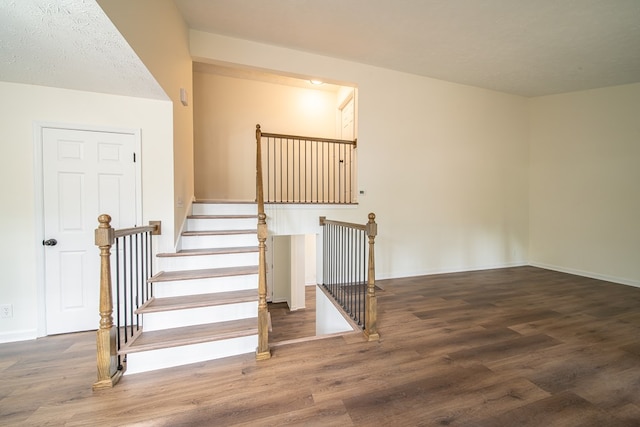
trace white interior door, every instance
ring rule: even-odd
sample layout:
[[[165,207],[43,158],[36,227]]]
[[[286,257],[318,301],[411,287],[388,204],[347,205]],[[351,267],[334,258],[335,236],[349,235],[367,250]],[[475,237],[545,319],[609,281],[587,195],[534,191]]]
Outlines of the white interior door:
[[[350,202],[355,201],[355,192],[352,187],[354,183],[353,181],[354,171],[353,169],[355,152],[350,149],[340,159],[339,163],[340,169],[340,177],[344,183],[346,192],[341,197],[338,201],[343,202]],[[353,92],[340,107],[341,117],[341,139],[348,140],[355,140],[355,104]]]
[[[99,320],[99,251],[94,242],[94,231],[98,224],[97,217],[104,212],[112,216],[112,228],[134,227],[136,220],[136,166],[134,160],[137,136],[133,134],[50,128],[42,128],[44,236],[46,332],[52,334],[97,329]]]
[[[341,111],[341,139],[348,140],[353,140],[355,136],[355,121],[354,98],[352,94],[340,109]]]

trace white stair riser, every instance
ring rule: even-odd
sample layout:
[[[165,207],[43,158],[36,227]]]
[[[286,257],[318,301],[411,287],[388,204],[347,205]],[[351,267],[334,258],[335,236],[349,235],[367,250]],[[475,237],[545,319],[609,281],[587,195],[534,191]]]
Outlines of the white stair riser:
[[[251,234],[225,235],[205,236],[182,236],[182,249],[198,249],[217,248],[234,247],[257,246],[258,242],[257,235],[253,233]]]
[[[249,203],[243,204],[212,203],[194,203],[192,209],[193,215],[257,215],[257,205]]]
[[[154,296],[158,298],[200,294],[232,291],[250,289],[255,289],[257,295],[258,281],[258,274],[246,275],[187,280],[154,283]]]
[[[224,254],[210,255],[187,256],[165,257],[158,258],[158,268],[162,271],[179,271],[199,269],[234,267],[258,265],[258,252],[249,252],[247,253]]]
[[[202,218],[191,218],[187,220],[187,231],[197,231],[220,230],[238,230],[257,229],[257,218],[226,218],[222,219]]]
[[[249,336],[177,347],[168,348],[136,353],[131,353],[127,355],[127,369],[124,375],[128,375],[160,369],[178,366],[242,354],[255,352],[258,342],[257,335],[251,335]]]
[[[189,326],[255,317],[257,316],[257,312],[258,302],[251,302],[196,308],[181,310],[176,310],[152,313],[144,313],[144,332]]]

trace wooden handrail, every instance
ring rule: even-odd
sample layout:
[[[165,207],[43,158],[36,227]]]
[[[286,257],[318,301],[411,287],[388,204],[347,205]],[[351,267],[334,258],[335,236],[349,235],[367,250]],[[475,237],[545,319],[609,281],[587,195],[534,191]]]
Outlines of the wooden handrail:
[[[327,142],[329,143],[344,144],[357,146],[357,139],[351,140],[335,139],[316,137],[281,134],[261,132],[261,136],[269,138],[276,138],[289,139],[311,141]]]
[[[123,237],[146,232],[150,232],[154,235],[161,235],[160,221],[150,221],[150,225],[114,230],[115,235],[113,236],[116,238]]]
[[[113,302],[111,268],[111,249],[117,238],[136,234],[149,232],[154,235],[160,234],[161,228],[161,221],[151,221],[150,225],[138,227],[116,230],[111,227],[111,216],[103,214],[98,217],[99,226],[95,231],[95,243],[100,249],[100,293],[99,310],[100,318],[96,341],[97,346],[97,379],[92,388],[96,390],[113,387],[122,377],[123,370],[119,368],[116,337],[117,331],[113,323]]]
[[[256,198],[258,210],[258,239],[259,257],[258,280],[258,346],[256,350],[256,359],[260,360],[269,359],[271,355],[268,342],[268,311],[266,297],[267,290],[266,281],[266,241],[268,234],[264,204],[264,196],[261,145],[261,131],[260,126],[258,123],[256,126]]]
[[[326,217],[322,216],[320,218],[320,225],[323,226],[326,224],[330,224],[351,228],[366,231],[367,227],[367,224],[359,224],[339,221],[331,220],[327,220]]]

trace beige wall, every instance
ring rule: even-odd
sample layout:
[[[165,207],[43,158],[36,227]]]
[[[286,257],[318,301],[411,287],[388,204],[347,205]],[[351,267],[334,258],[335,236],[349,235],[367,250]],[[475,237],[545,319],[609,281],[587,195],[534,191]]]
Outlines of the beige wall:
[[[191,50],[194,60],[232,63],[301,76],[319,76],[328,81],[354,83],[358,88],[358,187],[366,192],[356,208],[331,208],[271,206],[268,211],[270,230],[277,234],[296,234],[319,233],[318,215],[363,223],[367,221],[367,213],[373,211],[378,215],[379,233],[377,240],[377,275],[382,278],[523,264],[528,260],[528,99],[345,61],[191,30]]]
[[[533,264],[571,272],[640,286],[640,84],[635,84],[531,99],[530,260]]]
[[[164,190],[173,193],[174,203],[174,239],[177,239],[194,194],[193,172],[193,112],[192,63],[189,51],[188,29],[177,8],[172,0],[97,0],[100,5],[159,83],[173,102],[173,169],[164,173],[173,173],[173,183]],[[186,89],[190,105],[184,106],[180,101],[180,88]]]
[[[6,243],[0,250],[0,268],[2,275],[0,282],[0,304],[13,304],[13,318],[0,320],[0,342],[36,337],[38,329],[44,327],[38,316],[45,312],[38,308],[38,301],[44,298],[42,284],[42,212],[37,210],[36,180],[41,171],[35,170],[34,123],[50,123],[139,130],[142,138],[143,222],[163,220],[163,234],[159,240],[160,250],[170,250],[173,246],[173,214],[171,210],[172,198],[164,189],[172,185],[172,175],[164,172],[172,168],[171,105],[168,101],[149,100],[10,83],[0,82],[0,158],[4,160],[0,172],[0,195],[2,202],[0,229]]]
[[[195,194],[198,199],[255,200],[255,125],[259,123],[264,132],[336,138],[337,93],[294,87],[259,81],[222,76],[204,72],[195,72],[194,76]]]

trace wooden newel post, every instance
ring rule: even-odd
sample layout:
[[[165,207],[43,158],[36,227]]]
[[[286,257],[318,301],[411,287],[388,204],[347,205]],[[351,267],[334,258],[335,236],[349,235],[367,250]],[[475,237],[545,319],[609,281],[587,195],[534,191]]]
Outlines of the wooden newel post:
[[[259,252],[258,293],[259,291],[258,320],[258,346],[256,352],[256,360],[270,359],[271,355],[268,342],[268,333],[269,315],[267,307],[266,295],[267,291],[266,286],[266,242],[268,230],[267,231],[266,217],[266,213],[258,213],[258,230]]]
[[[104,214],[98,217],[99,225],[95,232],[95,244],[100,248],[100,293],[99,312],[100,316],[99,327],[97,331],[97,380],[93,385],[94,390],[113,387],[121,377],[122,371],[118,370],[116,342],[116,331],[113,325],[113,312],[110,257],[111,248],[115,241],[114,229],[110,227],[111,216]]]
[[[268,234],[268,230],[266,222],[266,216],[264,208],[264,202],[262,172],[261,145],[261,132],[260,125],[256,124],[256,131],[256,200],[258,207],[258,224],[257,228],[259,247],[258,291],[259,295],[258,314],[258,346],[256,350],[256,360],[270,359],[271,355],[268,342],[269,315],[266,298],[267,291],[266,272],[266,241]]]
[[[377,226],[374,213],[369,213],[368,217],[369,221],[366,225],[366,232],[368,236],[369,247],[368,264],[367,284],[366,305],[366,316],[364,333],[369,341],[379,340],[379,335],[377,329],[377,301],[375,291],[375,254],[374,250],[375,238],[377,234]]]

